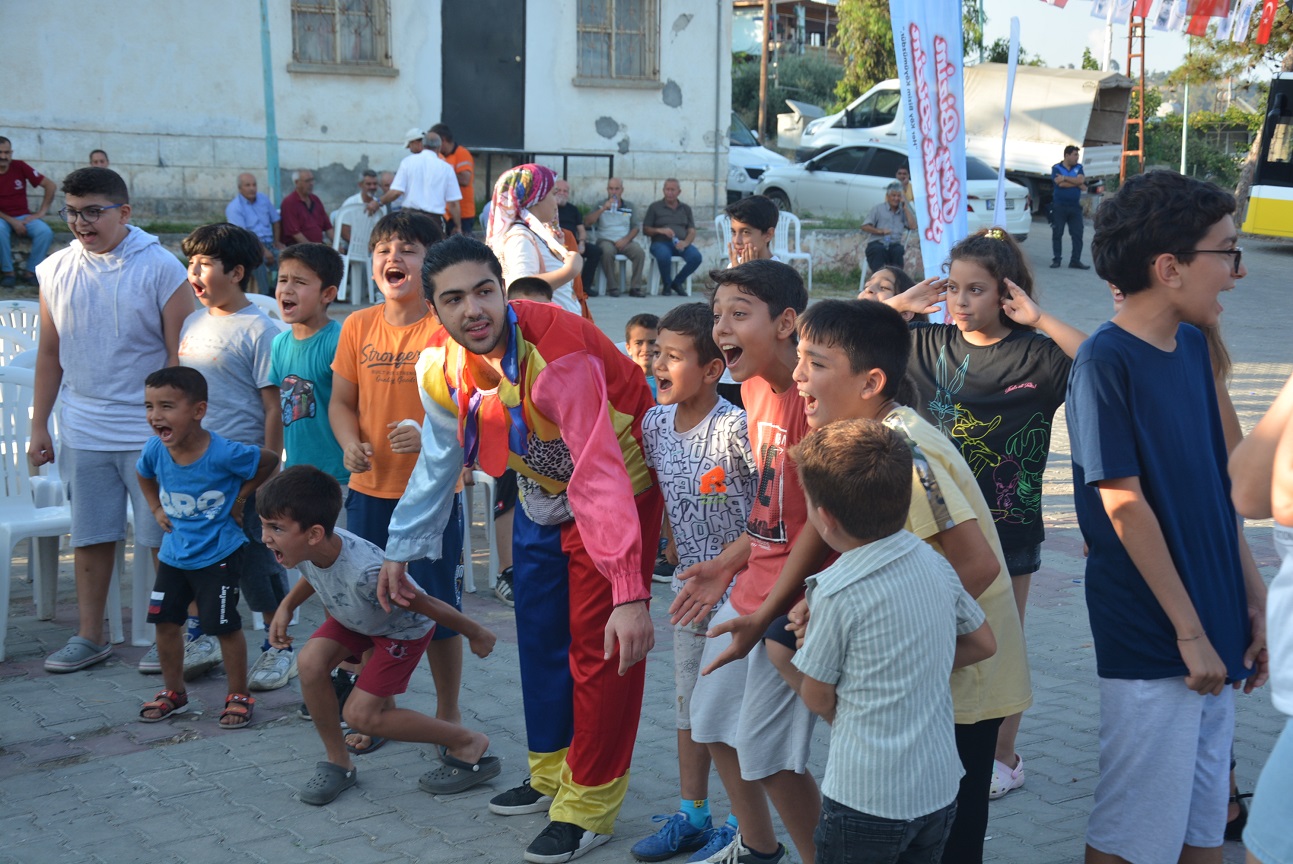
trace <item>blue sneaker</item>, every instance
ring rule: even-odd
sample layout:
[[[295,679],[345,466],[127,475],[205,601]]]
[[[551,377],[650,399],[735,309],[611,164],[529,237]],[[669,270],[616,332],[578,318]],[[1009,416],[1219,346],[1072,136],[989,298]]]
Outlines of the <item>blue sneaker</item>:
[[[653,821],[665,823],[657,832],[637,842],[631,849],[631,853],[637,860],[649,862],[663,861],[680,853],[693,851],[703,846],[712,828],[708,817],[703,828],[695,828],[685,814],[680,812],[670,815],[658,815],[653,817]]]
[[[717,828],[712,828],[705,832],[705,844],[688,859],[688,864],[695,862],[703,862],[720,852],[733,843],[738,831],[725,821]]]

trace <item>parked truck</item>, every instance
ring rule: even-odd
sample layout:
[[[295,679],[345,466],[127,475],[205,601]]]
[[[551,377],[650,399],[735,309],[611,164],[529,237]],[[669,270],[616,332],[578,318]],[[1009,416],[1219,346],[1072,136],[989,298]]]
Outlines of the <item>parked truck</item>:
[[[1046,212],[1051,196],[1051,167],[1062,159],[1064,146],[1075,144],[1082,148],[1081,158],[1090,191],[1100,187],[1104,175],[1116,175],[1120,170],[1122,140],[1132,89],[1132,80],[1118,73],[1019,66],[1013,94],[1010,126],[1003,169],[1007,178],[1029,188],[1034,212]],[[796,161],[803,161],[833,146],[905,140],[899,82],[892,78],[873,87],[840,112],[811,121],[803,131],[796,152]],[[966,151],[994,167],[1001,163],[1001,134],[1006,92],[1007,65],[985,62],[964,69]]]

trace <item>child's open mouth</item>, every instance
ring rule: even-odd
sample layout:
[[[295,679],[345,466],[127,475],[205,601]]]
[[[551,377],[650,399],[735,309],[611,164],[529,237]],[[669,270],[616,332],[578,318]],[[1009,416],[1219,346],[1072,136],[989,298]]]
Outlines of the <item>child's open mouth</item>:
[[[163,442],[163,443],[167,443],[173,439],[173,428],[166,426],[155,426],[154,428],[156,433]]]
[[[656,376],[657,386],[657,392],[660,393],[666,392],[672,388],[672,381],[669,379]]]
[[[402,271],[391,269],[387,269],[384,274],[387,283],[390,288],[398,288],[409,276]]]
[[[729,344],[720,346],[723,353],[726,365],[730,367],[734,366],[739,360],[743,353],[743,349],[741,347]]]
[[[283,315],[285,316],[289,315],[297,309],[298,305],[296,302],[280,298],[280,308]]]
[[[799,394],[805,401],[805,413],[808,414],[814,413],[816,407],[817,401],[816,397],[800,389]]]

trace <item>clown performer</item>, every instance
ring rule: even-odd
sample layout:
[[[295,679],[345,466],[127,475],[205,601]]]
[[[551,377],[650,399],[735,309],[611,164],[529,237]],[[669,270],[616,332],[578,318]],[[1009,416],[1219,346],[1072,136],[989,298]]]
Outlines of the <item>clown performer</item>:
[[[423,271],[423,289],[443,324],[417,362],[417,376],[426,413],[417,465],[393,516],[379,590],[384,603],[412,597],[403,562],[438,556],[457,477],[465,465],[499,477],[509,466],[518,473],[522,500],[514,527],[514,595],[531,778],[492,798],[491,812],[510,815],[548,811],[550,822],[526,850],[524,859],[538,864],[571,860],[607,841],[624,798],[643,695],[645,658],[655,639],[647,604],[664,504],[642,451],[641,420],[654,401],[639,368],[591,323],[554,305],[504,299],[501,262],[486,244],[458,235],[429,249]]]

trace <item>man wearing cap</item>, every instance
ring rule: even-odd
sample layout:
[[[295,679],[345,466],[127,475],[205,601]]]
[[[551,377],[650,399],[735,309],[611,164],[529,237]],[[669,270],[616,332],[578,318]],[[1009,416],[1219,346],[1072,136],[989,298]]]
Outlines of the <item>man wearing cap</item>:
[[[439,156],[440,142],[439,136],[412,128],[407,132],[405,146],[412,152],[401,161],[389,191],[366,205],[367,213],[374,214],[380,206],[388,204],[403,195],[402,209],[420,211],[444,227],[443,213],[448,212],[453,227],[445,233],[458,233],[462,231],[460,203],[462,195],[454,170]]]

